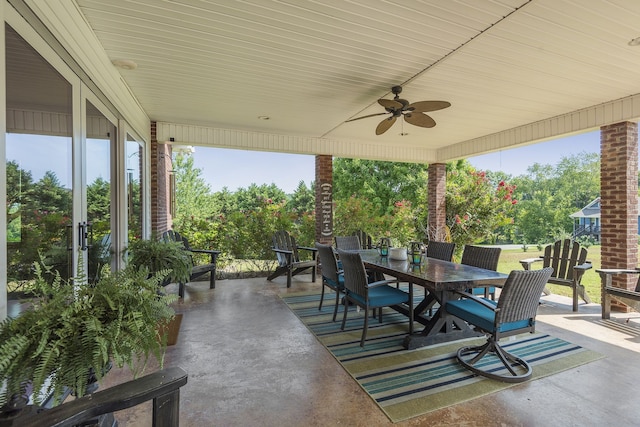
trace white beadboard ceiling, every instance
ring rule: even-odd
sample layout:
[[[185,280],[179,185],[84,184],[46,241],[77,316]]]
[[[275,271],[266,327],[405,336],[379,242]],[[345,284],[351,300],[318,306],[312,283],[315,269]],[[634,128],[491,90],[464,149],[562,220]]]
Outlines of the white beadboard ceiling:
[[[323,140],[336,152],[359,154],[358,145],[367,146],[381,158],[402,159],[401,151],[427,150],[432,160],[446,160],[583,131],[620,120],[637,120],[640,116],[640,48],[627,45],[630,40],[640,36],[640,1],[630,0],[138,0],[75,0],[110,60],[123,59],[136,61],[138,69],[119,71],[150,119],[163,123],[301,138],[313,141],[303,148],[289,147],[286,151],[320,153]],[[453,106],[430,114],[438,124],[430,130],[399,121],[382,136],[375,136],[375,127],[385,116],[344,123],[348,119],[384,111],[376,99],[391,98],[390,87],[403,85],[402,97],[412,102],[426,100],[447,100]]]

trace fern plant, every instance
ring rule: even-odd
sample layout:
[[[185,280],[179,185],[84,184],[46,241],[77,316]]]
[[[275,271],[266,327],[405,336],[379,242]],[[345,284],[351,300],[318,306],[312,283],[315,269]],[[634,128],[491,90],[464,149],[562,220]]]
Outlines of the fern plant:
[[[185,283],[189,281],[193,264],[190,254],[181,242],[170,241],[166,242],[154,238],[149,240],[143,239],[136,240],[131,242],[128,247],[128,264],[138,268],[147,267],[151,273],[163,270],[170,270],[167,279],[171,282],[178,282]]]
[[[35,404],[41,404],[43,398],[51,394],[57,404],[68,386],[79,398],[85,393],[88,379],[92,374],[99,382],[110,364],[120,367],[128,366],[136,377],[142,373],[151,357],[155,357],[162,366],[167,336],[160,336],[159,327],[167,325],[175,314],[170,305],[178,296],[164,294],[161,282],[170,272],[165,269],[149,276],[147,268],[130,267],[114,273],[103,273],[96,284],[89,284],[85,277],[77,277],[72,281],[62,280],[58,274],[51,281],[47,267],[36,264],[35,296],[30,308],[14,318],[8,318],[0,323],[0,384],[5,382],[6,386],[0,395],[0,408],[15,397],[26,396],[28,388],[33,390]]]

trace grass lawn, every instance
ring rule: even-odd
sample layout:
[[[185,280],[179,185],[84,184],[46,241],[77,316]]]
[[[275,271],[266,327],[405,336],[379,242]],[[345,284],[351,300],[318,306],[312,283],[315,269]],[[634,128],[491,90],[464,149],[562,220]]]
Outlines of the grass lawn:
[[[601,267],[601,246],[595,245],[588,248],[588,260],[592,262],[593,268],[587,271],[583,277],[581,282],[585,287],[588,295],[594,303],[600,303],[601,299],[601,287],[599,275],[594,271]],[[512,270],[522,270],[519,260],[536,257],[542,255],[542,252],[537,250],[536,246],[530,246],[526,252],[521,249],[516,249],[502,250],[498,266],[498,272],[508,273]],[[570,287],[554,285],[548,285],[549,289],[552,293],[571,297],[572,296]],[[542,268],[542,262],[534,264],[534,268]]]

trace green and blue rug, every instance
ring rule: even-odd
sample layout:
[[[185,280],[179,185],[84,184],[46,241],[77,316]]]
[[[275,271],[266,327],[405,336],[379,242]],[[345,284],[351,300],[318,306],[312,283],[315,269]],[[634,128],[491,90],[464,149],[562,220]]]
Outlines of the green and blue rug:
[[[283,295],[282,299],[297,316],[375,401],[393,423],[421,415],[434,410],[480,397],[515,385],[476,376],[458,364],[455,357],[456,350],[462,346],[463,341],[459,341],[412,350],[405,350],[401,344],[408,331],[408,318],[389,309],[385,309],[382,324],[376,319],[369,319],[369,330],[364,348],[359,346],[363,323],[363,312],[351,306],[344,332],[340,330],[343,306],[339,306],[339,313],[336,323],[332,321],[335,294],[330,292],[326,295],[322,311],[318,310],[320,294],[307,292]],[[536,333],[513,337],[502,342],[503,347],[528,361],[533,367],[533,380],[557,373],[602,358],[600,354],[560,339],[544,334]],[[464,340],[464,345],[484,342],[483,337]],[[416,323],[413,330],[420,330],[422,326]],[[496,362],[496,370],[501,369]]]

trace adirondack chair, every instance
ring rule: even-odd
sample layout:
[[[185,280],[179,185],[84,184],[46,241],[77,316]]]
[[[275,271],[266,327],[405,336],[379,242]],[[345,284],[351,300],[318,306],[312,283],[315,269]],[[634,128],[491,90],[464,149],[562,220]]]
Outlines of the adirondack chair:
[[[611,310],[611,299],[614,297],[633,309],[640,312],[640,268],[634,269],[599,269],[595,271],[599,273],[601,280],[601,284],[602,298],[601,302],[602,308],[602,319],[609,319]],[[638,281],[634,290],[617,287],[612,286],[612,282],[613,276],[619,274],[627,274],[638,275]]]
[[[276,232],[273,237],[273,244],[272,249],[276,254],[278,265],[272,274],[268,276],[267,280],[271,281],[275,278],[285,274],[287,275],[287,288],[291,287],[292,277],[311,268],[312,282],[316,282],[317,254],[317,248],[297,246],[296,242],[294,237],[290,235],[287,231],[282,230]],[[299,256],[299,250],[310,251],[312,258],[311,260],[301,260]]]
[[[210,263],[199,264],[194,261],[190,277],[190,281],[205,274],[210,272],[210,289],[215,289],[215,284],[216,268],[217,258],[221,251],[204,249],[197,249],[191,248],[187,239],[178,232],[173,230],[168,230],[163,233],[161,237],[165,242],[168,241],[183,242],[185,249],[192,253],[199,253],[208,254],[210,257]],[[184,291],[185,283],[179,283],[179,294],[180,298],[184,298]]]
[[[584,286],[580,283],[585,271],[593,267],[587,259],[587,249],[583,247],[577,242],[570,239],[564,239],[547,246],[544,250],[544,254],[537,258],[530,258],[519,261],[525,270],[530,270],[533,263],[543,261],[543,268],[550,267],[554,270],[548,283],[571,287],[573,296],[573,311],[578,311],[578,296],[587,303],[592,303],[585,290]],[[545,286],[544,293],[548,295],[551,293]]]
[[[357,236],[360,242],[362,250],[363,249],[372,249],[373,245],[371,236],[362,230],[357,230],[353,235]]]

